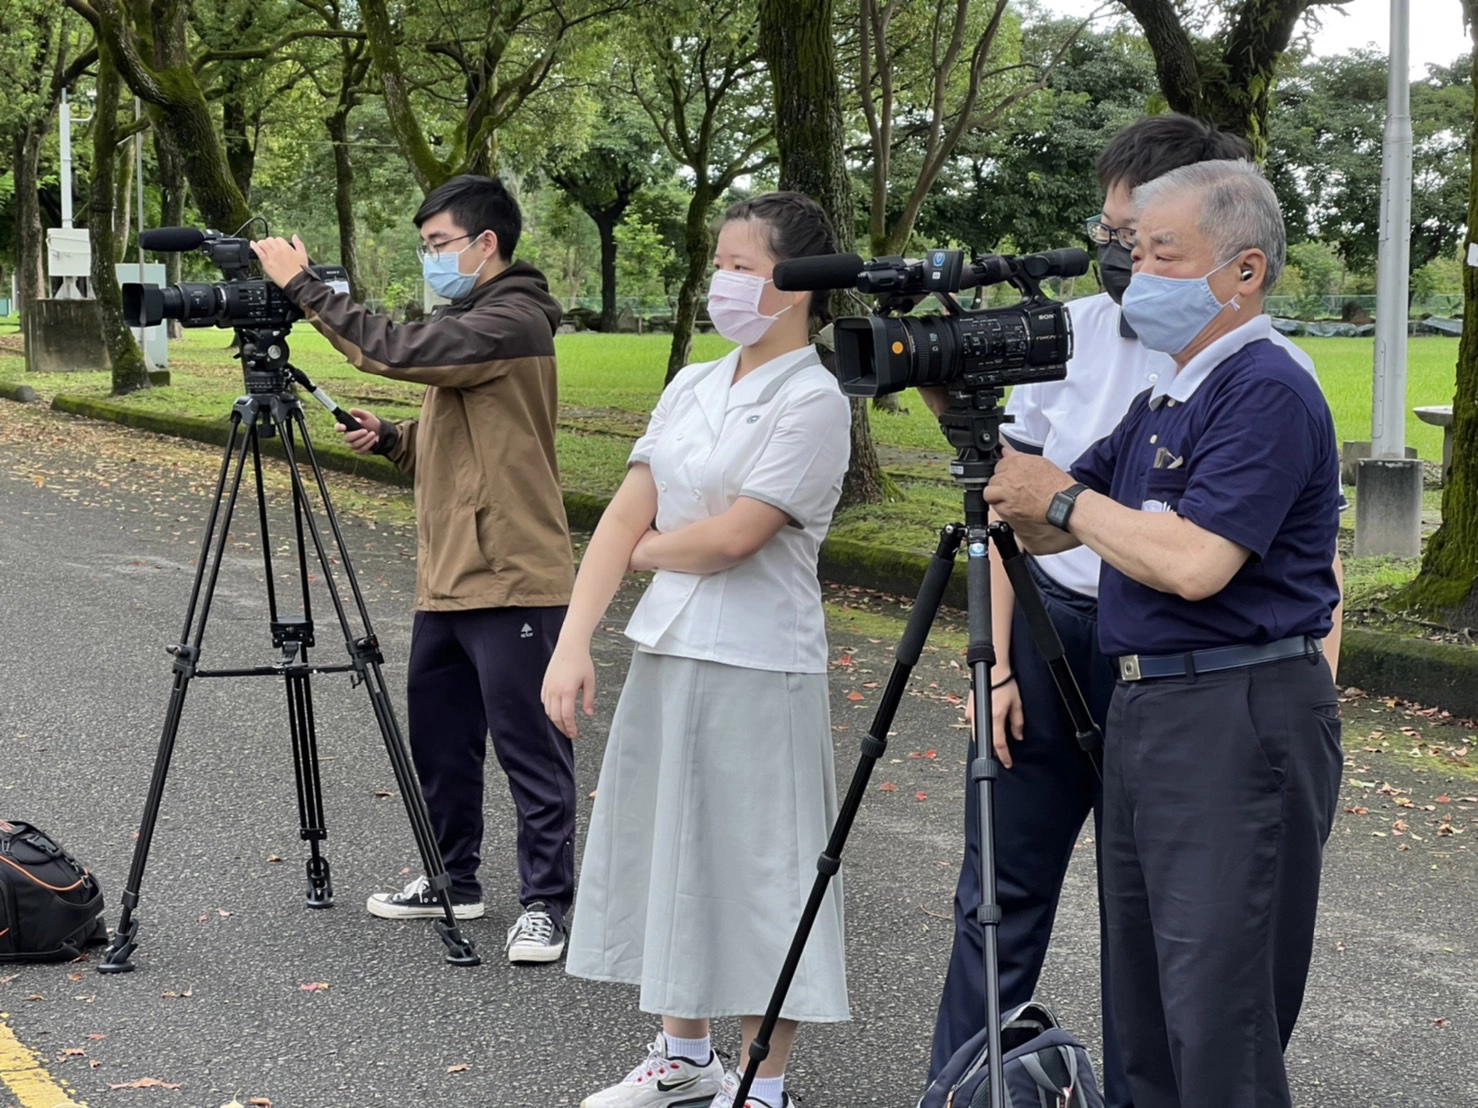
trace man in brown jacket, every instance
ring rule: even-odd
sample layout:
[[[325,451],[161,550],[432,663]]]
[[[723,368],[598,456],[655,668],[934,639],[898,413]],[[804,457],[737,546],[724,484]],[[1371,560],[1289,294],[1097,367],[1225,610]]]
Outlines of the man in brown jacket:
[[[483,834],[483,771],[488,730],[517,808],[522,914],[509,930],[506,947],[510,962],[549,962],[561,957],[574,886],[575,797],[572,744],[550,723],[538,698],[542,677],[560,629],[573,582],[573,557],[555,455],[557,384],[553,336],[562,312],[539,271],[512,258],[522,226],[519,207],[496,178],[461,175],[431,192],[416,215],[425,277],[436,292],[452,301],[426,322],[398,324],[361,306],[306,271],[308,256],[299,240],[266,239],[254,245],[264,272],[349,361],[363,372],[427,385],[420,417],[391,425],[360,409],[351,412],[363,427],[344,436],[355,451],[380,453],[414,476],[418,539],[416,608],[408,674],[409,737],[414,759],[451,884],[453,911],[458,918],[480,918],[485,910],[477,874]],[[399,892],[373,894],[367,908],[376,916],[397,919],[439,916],[438,903],[421,875]]]

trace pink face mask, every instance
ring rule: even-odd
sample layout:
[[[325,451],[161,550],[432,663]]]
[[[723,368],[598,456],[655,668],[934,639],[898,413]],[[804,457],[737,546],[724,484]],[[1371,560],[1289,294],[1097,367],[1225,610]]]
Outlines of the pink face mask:
[[[755,345],[766,334],[776,319],[790,309],[789,305],[776,315],[765,315],[759,309],[759,303],[768,280],[754,275],[725,270],[715,270],[711,281],[708,298],[709,315],[719,333],[724,337],[743,346]]]

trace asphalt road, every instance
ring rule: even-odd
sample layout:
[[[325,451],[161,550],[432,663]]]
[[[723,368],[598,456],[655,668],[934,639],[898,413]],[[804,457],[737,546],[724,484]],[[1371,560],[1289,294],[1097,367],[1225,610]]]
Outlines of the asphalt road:
[[[429,924],[375,921],[362,910],[368,892],[399,885],[420,864],[366,692],[330,675],[313,685],[337,907],[307,912],[284,695],[271,678],[192,682],[142,892],[137,973],[103,977],[89,964],[0,966],[0,1022],[79,1103],[213,1107],[258,1096],[278,1106],[573,1105],[635,1064],[656,1023],[635,1008],[635,990],[574,980],[557,967],[510,967],[501,957],[502,934],[517,912],[511,800],[495,774],[486,793],[488,918],[465,925],[486,958],[477,969],[448,967]],[[0,402],[0,816],[30,820],[51,832],[101,877],[114,923],[170,692],[168,644],[179,634],[218,455],[215,451]],[[1330,842],[1313,975],[1289,1062],[1299,1106],[1435,1106],[1478,1105],[1478,807],[1453,803],[1452,834],[1414,833],[1398,844],[1369,811],[1400,794],[1415,803],[1412,831],[1446,813],[1422,810],[1439,793],[1477,790],[1359,750],[1346,776],[1349,807]],[[852,1023],[804,1030],[787,1081],[801,1107],[907,1108],[918,1098],[948,945],[964,781],[961,712],[946,696],[963,685],[950,650],[931,649],[920,664],[845,854]],[[413,583],[414,538],[403,529],[345,517],[345,536],[387,659],[385,670],[401,720]],[[1071,873],[1040,994],[1096,1049],[1096,943],[1091,840],[1085,838]],[[205,642],[209,664],[271,662],[254,512],[237,522]],[[892,639],[841,621],[831,633],[838,775],[846,783],[891,658]],[[618,629],[636,596],[624,592],[596,643],[603,696],[577,747],[582,842],[609,715],[629,654]],[[316,595],[320,663],[343,660],[329,607]],[[51,1108],[37,1100],[0,1083],[0,1106]],[[287,539],[280,490],[273,493],[273,540]],[[1358,786],[1364,778],[1405,783],[1397,795]],[[721,1022],[717,1045],[737,1050],[736,1023]]]

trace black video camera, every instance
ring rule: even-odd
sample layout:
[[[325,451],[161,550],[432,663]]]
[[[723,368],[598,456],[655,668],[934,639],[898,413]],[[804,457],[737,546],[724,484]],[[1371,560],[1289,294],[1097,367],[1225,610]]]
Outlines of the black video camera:
[[[1063,379],[1072,351],[1072,329],[1065,305],[1044,295],[1038,282],[1052,276],[1078,276],[1088,271],[1088,254],[1075,248],[1021,256],[984,255],[965,265],[962,251],[935,249],[920,261],[886,256],[865,262],[856,254],[815,256],[780,262],[774,270],[775,287],[788,291],[852,288],[881,297],[873,315],[839,318],[834,329],[837,372],[841,389],[850,396],[877,397],[910,387],[945,386],[965,392],[996,390],[1018,384]],[[1023,294],[1020,302],[1009,307],[966,312],[953,296],[962,289],[1007,282]],[[930,294],[936,297],[948,313],[941,316],[907,315]]]
[[[128,282],[121,287],[125,321],[131,326],[145,326],[176,319],[185,327],[288,328],[303,314],[274,282],[250,275],[255,259],[248,239],[187,227],[148,230],[141,235],[141,248],[164,254],[198,249],[220,269],[227,279],[217,283],[195,282],[164,286]],[[349,292],[348,272],[339,265],[310,265],[311,272],[341,292]]]

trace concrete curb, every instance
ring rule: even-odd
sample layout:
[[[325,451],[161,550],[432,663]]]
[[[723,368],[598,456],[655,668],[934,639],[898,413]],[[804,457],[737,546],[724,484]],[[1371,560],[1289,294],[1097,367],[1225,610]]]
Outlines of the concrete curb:
[[[1478,649],[1352,627],[1343,636],[1339,681],[1342,687],[1356,686],[1375,695],[1398,695],[1409,701],[1442,707],[1460,718],[1478,718]],[[823,580],[914,598],[931,559],[925,555],[833,537],[822,544],[818,569]],[[229,422],[150,412],[103,399],[56,396],[51,407],[72,414],[222,446],[230,434]],[[359,456],[334,442],[315,442],[315,449],[324,468],[410,487],[412,479],[383,458]],[[608,502],[604,497],[566,490],[563,500],[571,527],[587,531],[594,529]],[[942,603],[962,610],[966,605],[965,559],[958,558]],[[281,458],[281,445],[274,440],[263,440],[264,451]],[[17,387],[0,385],[0,395],[14,399]]]
[[[1443,708],[1459,718],[1478,719],[1478,650],[1464,646],[1360,628],[1349,628],[1343,636],[1339,669],[1340,687],[1357,687],[1371,694],[1397,696],[1414,703]]]

